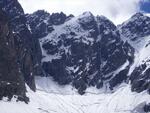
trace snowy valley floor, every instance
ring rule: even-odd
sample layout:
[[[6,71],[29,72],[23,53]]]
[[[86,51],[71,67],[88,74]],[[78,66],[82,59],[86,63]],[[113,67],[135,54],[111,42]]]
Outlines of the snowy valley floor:
[[[68,86],[64,87],[60,87],[56,84],[50,79],[44,78],[36,78],[37,89],[36,93],[35,93],[28,89],[28,94],[27,94],[30,99],[30,103],[26,104],[22,102],[18,102],[16,103],[14,99],[10,102],[5,101],[5,99],[2,100],[4,101],[0,101],[0,113],[144,113],[141,108],[145,103],[146,102],[150,101],[150,95],[149,95],[145,92],[139,93],[131,92],[130,87],[130,86],[126,84],[122,84],[118,90],[114,93],[100,93],[96,92],[96,89],[89,88],[88,90],[89,92],[82,96],[74,92],[76,91],[70,91],[73,89]],[[91,93],[94,92],[93,94]]]

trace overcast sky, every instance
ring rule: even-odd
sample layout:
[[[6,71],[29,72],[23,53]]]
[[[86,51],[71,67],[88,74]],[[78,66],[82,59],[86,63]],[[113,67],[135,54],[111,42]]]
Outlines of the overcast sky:
[[[67,14],[72,14],[76,16],[81,14],[86,11],[90,11],[91,12],[96,16],[97,15],[103,15],[110,19],[111,20],[116,24],[119,24],[126,20],[132,15],[137,12],[140,11],[140,1],[150,1],[148,0],[19,0],[24,9],[25,13],[31,13],[39,9],[44,9],[49,12],[51,13],[56,12],[61,12],[61,11]]]

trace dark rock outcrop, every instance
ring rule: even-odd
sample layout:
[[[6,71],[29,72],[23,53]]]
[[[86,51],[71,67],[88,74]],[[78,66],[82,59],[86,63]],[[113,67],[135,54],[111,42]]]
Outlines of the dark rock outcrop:
[[[127,22],[125,22],[119,26],[118,25],[121,34],[125,35],[124,36],[123,38],[126,38],[131,40],[134,41],[142,37],[146,36],[150,34],[150,29],[149,31],[150,27],[150,17],[143,15],[145,14],[139,13],[137,13],[131,17]]]
[[[25,81],[29,86],[31,89],[35,91],[36,87],[35,89],[34,76],[37,75],[42,75],[43,73],[40,64],[40,59],[41,59],[39,55],[36,54],[39,53],[40,55],[41,50],[36,48],[40,48],[38,40],[32,36],[31,32],[30,32],[26,22],[26,17],[24,14],[24,12],[21,6],[17,0],[1,0],[0,3],[0,8],[2,8],[4,12],[5,12],[8,17],[9,21],[9,26],[12,30],[16,38],[15,39],[15,46],[17,50],[17,58],[20,69],[21,72],[24,77]]]
[[[143,109],[145,110],[143,111],[147,112],[145,113],[150,112],[150,103],[148,104],[146,104]]]
[[[50,14],[47,12],[43,10],[39,10],[37,11],[32,14],[27,14],[26,16],[27,20],[27,24],[30,26],[32,34],[35,38],[41,38],[47,35],[53,31],[54,29],[53,25],[60,25],[64,23],[64,22],[69,20],[69,19],[73,17],[73,15],[66,16],[63,12],[59,13],[54,13]]]
[[[25,93],[26,91],[24,79],[19,66],[18,64],[17,51],[15,41],[16,37],[15,36],[10,29],[8,25],[8,19],[5,13],[1,10],[0,11],[0,46],[0,99],[2,99],[2,97],[8,97],[9,101],[13,96],[13,95],[17,95],[17,98],[22,101],[25,101],[26,103],[29,101]]]
[[[149,67],[147,68],[146,62],[145,64],[142,64],[134,69],[130,77],[131,82],[132,86],[132,91],[141,92],[145,90],[147,90],[149,93],[150,95],[150,75],[149,77],[150,73],[150,68]]]

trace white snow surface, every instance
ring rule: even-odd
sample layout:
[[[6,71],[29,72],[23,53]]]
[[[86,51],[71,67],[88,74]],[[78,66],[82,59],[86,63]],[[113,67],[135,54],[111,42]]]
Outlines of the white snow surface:
[[[146,61],[150,59],[149,55],[150,57],[150,50],[149,52],[150,48],[150,43],[149,45],[150,41],[150,36],[145,36],[147,37],[142,37],[139,39],[135,41],[130,41],[129,43],[134,47],[135,51],[135,59],[133,65],[132,65],[128,74],[129,75],[132,73],[135,68],[136,67],[137,67],[142,64],[146,62]]]
[[[146,13],[143,15],[150,17],[150,13]]]
[[[135,109],[136,107],[144,104],[149,101],[150,101],[150,95],[149,95],[145,92],[139,93],[131,92],[130,87],[130,85],[124,84],[121,85],[116,92],[112,93],[86,93],[87,94],[81,96],[73,91],[75,90],[71,91],[72,88],[69,86],[60,87],[59,85],[54,82],[53,83],[51,78],[42,78],[38,77],[37,79],[36,77],[37,91],[33,92],[27,87],[28,92],[27,95],[30,99],[30,100],[29,104],[25,104],[24,102],[15,102],[15,98],[10,102],[6,101],[6,99],[3,99],[0,103],[0,113],[145,113],[142,111],[142,107],[138,107],[138,109]],[[94,91],[93,88],[89,88],[91,92]],[[68,93],[71,92],[73,93]]]

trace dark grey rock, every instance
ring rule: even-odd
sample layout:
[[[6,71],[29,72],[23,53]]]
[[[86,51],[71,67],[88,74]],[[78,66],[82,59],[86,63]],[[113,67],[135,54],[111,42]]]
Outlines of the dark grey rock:
[[[20,68],[17,61],[17,51],[15,47],[16,46],[14,42],[15,42],[15,38],[17,38],[13,34],[8,25],[8,19],[6,14],[1,9],[0,12],[0,18],[1,16],[0,23],[0,99],[2,99],[4,97],[8,97],[8,100],[12,100],[10,99],[15,95],[17,95],[17,97],[20,97],[25,100],[26,104],[29,100],[28,101],[28,97],[26,97],[26,91],[24,79],[22,73],[20,72]],[[20,100],[19,98],[17,99]]]
[[[34,38],[34,37],[29,30],[30,30],[28,26],[27,25],[27,20],[23,10],[21,6],[17,0],[1,0],[0,3],[0,5],[1,7],[8,17],[9,21],[9,25],[15,36],[14,42],[15,44],[15,48],[17,51],[17,61],[19,65],[20,69],[21,72],[24,77],[24,79],[31,89],[35,91],[35,89],[34,76],[39,74],[42,75],[43,75],[42,68],[40,67],[41,65],[41,58],[40,54],[41,54],[40,46],[38,40],[39,39]]]
[[[121,33],[122,34],[125,36],[123,37],[131,40],[134,41],[138,39],[139,38],[146,36],[150,34],[150,29],[149,31],[150,27],[150,17],[143,15],[145,14],[139,13],[137,13],[131,17],[127,22],[125,22],[119,26],[118,26]]]

